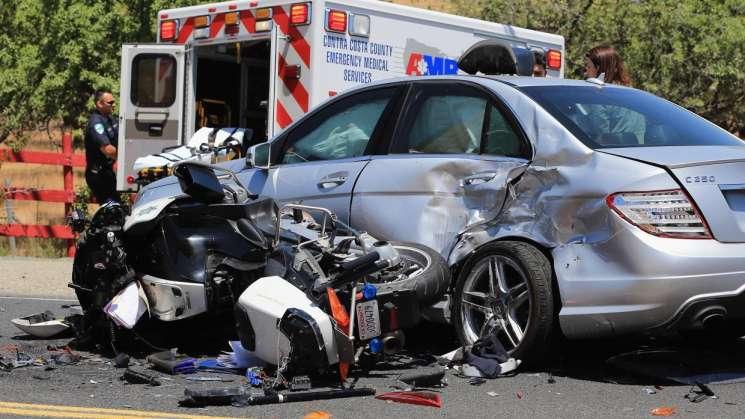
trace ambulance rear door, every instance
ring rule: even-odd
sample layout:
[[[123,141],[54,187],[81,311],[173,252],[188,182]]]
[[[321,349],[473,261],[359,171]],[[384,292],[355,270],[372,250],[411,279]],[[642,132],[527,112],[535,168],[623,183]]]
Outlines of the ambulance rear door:
[[[186,45],[149,44],[124,44],[122,48],[122,62],[118,152],[117,167],[117,190],[122,191],[137,189],[133,181],[138,176],[133,171],[134,161],[139,157],[161,152],[163,148],[181,144],[183,140],[184,73],[186,64]]]

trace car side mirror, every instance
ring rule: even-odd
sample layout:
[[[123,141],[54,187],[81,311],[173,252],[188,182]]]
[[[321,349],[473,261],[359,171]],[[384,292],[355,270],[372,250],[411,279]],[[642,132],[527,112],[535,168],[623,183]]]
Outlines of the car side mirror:
[[[182,191],[199,202],[208,204],[220,202],[224,199],[224,192],[222,186],[214,172],[211,168],[204,165],[192,163],[182,163],[177,165],[174,171],[174,175],[179,179],[179,183]]]
[[[248,167],[260,168],[261,169],[266,169],[270,168],[271,164],[270,158],[271,150],[271,143],[267,142],[249,147],[246,158],[246,163]]]

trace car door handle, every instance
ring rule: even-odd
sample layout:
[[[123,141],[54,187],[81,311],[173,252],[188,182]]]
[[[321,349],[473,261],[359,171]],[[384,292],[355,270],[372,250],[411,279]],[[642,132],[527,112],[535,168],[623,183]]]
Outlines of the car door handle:
[[[343,175],[336,176],[331,176],[322,178],[316,185],[320,188],[330,188],[338,186],[346,182],[349,176]]]
[[[473,186],[488,182],[494,178],[498,174],[495,172],[482,172],[484,173],[479,173],[462,178],[460,183],[462,187],[469,186]]]

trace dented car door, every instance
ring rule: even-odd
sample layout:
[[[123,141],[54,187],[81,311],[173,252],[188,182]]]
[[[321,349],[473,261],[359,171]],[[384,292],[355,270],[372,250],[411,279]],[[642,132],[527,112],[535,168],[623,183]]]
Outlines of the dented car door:
[[[348,97],[343,97],[317,110],[302,123],[292,127],[279,141],[279,152],[267,174],[267,178],[260,195],[271,197],[281,204],[292,202],[328,208],[346,223],[349,219],[349,207],[353,186],[359,174],[364,168],[384,131],[385,122],[393,112],[401,87],[383,87],[370,89]]]
[[[521,175],[530,160],[532,148],[506,106],[490,93],[470,83],[454,81],[420,81],[413,84],[405,106],[405,111],[391,140],[389,155],[374,156],[362,172],[353,191],[350,215],[353,226],[389,239],[422,243],[447,256],[461,231],[475,224],[493,220],[501,213],[506,197],[509,183]]]

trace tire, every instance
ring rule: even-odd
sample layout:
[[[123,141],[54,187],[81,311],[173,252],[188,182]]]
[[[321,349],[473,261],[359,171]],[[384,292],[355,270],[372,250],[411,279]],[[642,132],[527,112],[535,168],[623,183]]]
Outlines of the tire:
[[[452,316],[457,335],[463,345],[472,345],[477,339],[490,333],[496,333],[499,340],[510,355],[528,364],[539,364],[551,346],[555,320],[552,287],[552,270],[550,261],[539,249],[527,243],[512,241],[488,243],[477,251],[465,264],[458,279],[453,295]],[[494,287],[489,287],[494,273],[501,272]]]
[[[446,293],[450,284],[450,276],[448,267],[443,257],[431,248],[419,244],[407,242],[390,242],[398,252],[402,262],[397,266],[387,269],[373,278],[377,279],[373,282],[381,294],[404,290],[412,290],[416,292],[418,302],[423,305],[439,301]],[[420,268],[411,275],[400,275],[416,266]]]
[[[72,283],[86,288],[92,289],[94,285],[91,280],[92,276],[95,275],[91,247],[87,241],[86,231],[81,235],[76,245],[76,251],[73,263],[72,276]],[[90,310],[93,303],[93,298],[91,294],[86,292],[75,289],[75,293],[84,313],[86,313]]]

